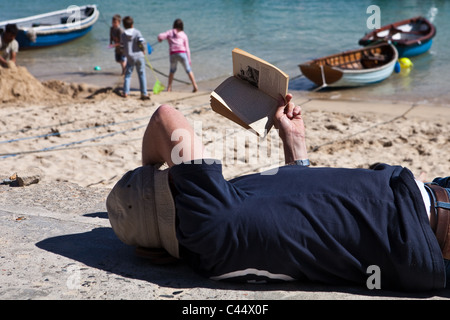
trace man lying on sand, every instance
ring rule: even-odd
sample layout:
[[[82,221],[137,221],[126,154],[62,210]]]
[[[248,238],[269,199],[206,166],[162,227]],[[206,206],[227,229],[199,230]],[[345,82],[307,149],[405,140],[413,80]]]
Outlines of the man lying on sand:
[[[143,166],[125,174],[112,190],[107,200],[108,215],[114,232],[123,242],[136,247],[159,262],[170,256],[184,261],[204,276],[217,280],[248,281],[255,282],[305,280],[331,284],[356,284],[369,287],[376,274],[376,288],[412,291],[443,289],[446,285],[446,272],[450,257],[449,227],[450,211],[448,195],[450,191],[450,179],[436,179],[434,184],[425,184],[415,179],[410,171],[403,167],[380,164],[371,169],[315,168],[309,167],[304,125],[300,107],[291,102],[292,97],[289,93],[279,104],[275,117],[276,127],[283,143],[286,165],[279,168],[275,174],[250,174],[228,181],[224,179],[220,162],[208,157],[189,123],[181,113],[168,105],[161,105],[151,118],[143,138],[142,156]],[[167,163],[170,168],[163,170],[159,168],[160,163]],[[174,130],[181,134],[178,139],[172,140]]]

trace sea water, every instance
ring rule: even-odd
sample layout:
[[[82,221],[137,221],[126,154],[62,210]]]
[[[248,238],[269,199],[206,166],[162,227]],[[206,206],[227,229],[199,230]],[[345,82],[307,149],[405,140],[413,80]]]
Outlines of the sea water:
[[[375,5],[380,8],[380,21],[381,25],[421,15],[426,17],[435,24],[437,31],[430,51],[420,56],[412,58],[413,68],[396,73],[381,83],[359,88],[323,91],[327,96],[361,99],[378,99],[409,101],[420,103],[448,104],[450,100],[449,86],[450,76],[449,58],[450,2],[445,0],[427,1],[410,0],[396,1],[335,0],[331,1],[309,0],[305,1],[285,0],[191,0],[187,1],[165,0],[132,0],[126,1],[96,0],[101,16],[90,33],[82,38],[67,44],[50,48],[24,51],[19,53],[19,64],[26,66],[32,74],[43,80],[58,79],[67,81],[92,82],[105,86],[120,82],[120,67],[114,60],[114,50],[108,48],[111,19],[114,14],[133,16],[135,24],[152,47],[153,51],[148,57],[151,64],[158,73],[153,74],[148,68],[147,76],[150,88],[157,77],[165,84],[169,67],[167,42],[157,43],[157,34],[171,28],[174,20],[179,17],[184,21],[185,31],[188,35],[192,57],[192,67],[197,81],[203,83],[231,75],[231,50],[237,46],[275,65],[290,75],[290,90],[310,92],[316,88],[314,84],[301,75],[298,65],[308,60],[344,51],[359,48],[358,40],[369,31],[371,14],[367,12],[368,6]],[[0,0],[0,21],[23,17],[67,8],[71,5],[83,5],[91,3],[71,0],[45,1],[39,0],[18,0],[12,1]],[[180,83],[189,79],[180,65],[175,77]]]

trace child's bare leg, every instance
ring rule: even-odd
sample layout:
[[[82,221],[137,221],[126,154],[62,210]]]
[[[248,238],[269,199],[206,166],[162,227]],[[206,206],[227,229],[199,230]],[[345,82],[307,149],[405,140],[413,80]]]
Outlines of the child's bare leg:
[[[193,72],[192,71],[188,73],[188,75],[190,79],[193,86],[193,92],[197,92],[198,90],[198,89],[195,79]]]
[[[174,77],[174,73],[169,73],[168,82],[168,84],[167,91],[170,92],[172,91],[172,84]]]

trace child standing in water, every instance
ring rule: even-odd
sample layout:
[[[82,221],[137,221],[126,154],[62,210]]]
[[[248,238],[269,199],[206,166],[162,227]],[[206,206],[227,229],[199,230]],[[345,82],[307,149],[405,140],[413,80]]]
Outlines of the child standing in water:
[[[121,36],[123,32],[123,30],[120,26],[121,22],[121,16],[117,14],[113,16],[112,21],[112,25],[110,29],[110,47],[114,47],[115,49],[115,58],[116,62],[120,64],[122,68],[122,74],[123,76],[125,72],[126,62],[126,58],[123,51],[124,51],[123,48],[120,43]]]
[[[139,79],[141,95],[141,100],[146,100],[150,99],[147,92],[147,88],[145,66],[145,41],[140,31],[134,28],[134,22],[132,17],[128,16],[123,19],[123,23],[125,30],[121,36],[121,44],[124,48],[124,50],[127,60],[127,65],[126,65],[124,82],[123,97],[127,97],[130,91],[130,84],[131,76],[135,66],[136,66]]]
[[[169,44],[170,56],[170,70],[168,82],[167,91],[172,91],[172,84],[177,66],[178,62],[182,63],[190,79],[193,86],[193,92],[199,91],[191,68],[191,61],[189,43],[188,38],[186,34],[183,30],[184,28],[182,19],[176,19],[173,24],[173,29],[169,30],[158,35],[158,41],[160,42],[167,39]]]

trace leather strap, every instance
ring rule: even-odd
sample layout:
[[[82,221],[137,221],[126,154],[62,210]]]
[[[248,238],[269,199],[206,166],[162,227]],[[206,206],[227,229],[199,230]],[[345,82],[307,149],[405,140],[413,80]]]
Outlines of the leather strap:
[[[431,205],[430,212],[430,225],[434,233],[436,234],[437,224],[437,214],[435,206],[436,199],[435,198],[434,193],[427,183],[426,185],[425,183],[425,188],[429,196]]]
[[[430,223],[433,228],[433,223],[431,220],[431,218],[435,212],[436,222],[435,234],[440,247],[442,252],[445,259],[450,259],[450,240],[448,236],[449,232],[450,222],[450,200],[447,191],[443,188],[437,185],[431,184],[426,185],[432,190],[431,205],[431,212]]]

